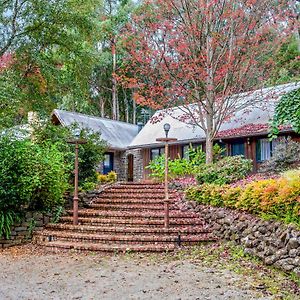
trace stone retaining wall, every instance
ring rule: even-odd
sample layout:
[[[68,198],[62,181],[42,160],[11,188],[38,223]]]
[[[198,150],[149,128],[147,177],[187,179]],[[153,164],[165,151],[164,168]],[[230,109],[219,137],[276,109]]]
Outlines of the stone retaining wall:
[[[246,253],[259,257],[266,265],[272,265],[288,272],[295,272],[300,278],[300,232],[294,225],[286,225],[280,222],[263,220],[255,216],[238,211],[223,208],[219,208],[202,205],[198,205],[194,202],[187,202],[184,209],[192,210],[200,213],[211,226],[214,232],[219,238],[234,241],[244,247]]]
[[[33,232],[39,230],[43,229],[44,226],[50,222],[50,215],[38,212],[27,212],[23,219],[18,223],[13,226],[11,230],[11,235],[10,239],[0,238],[0,249],[25,243],[31,241]]]

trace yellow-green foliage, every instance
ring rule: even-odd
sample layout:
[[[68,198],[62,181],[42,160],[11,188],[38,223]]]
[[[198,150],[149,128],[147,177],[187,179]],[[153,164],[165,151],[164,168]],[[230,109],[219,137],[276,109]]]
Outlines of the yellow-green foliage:
[[[221,187],[214,184],[206,184],[196,187],[192,187],[187,190],[186,193],[188,199],[196,201],[202,204],[209,204],[214,206],[235,208],[266,217],[279,219],[289,223],[295,223],[300,225],[300,176],[296,176],[298,169],[297,171],[284,173],[281,178],[275,179],[269,179],[252,182],[243,187],[231,187],[228,185],[221,186]]]
[[[106,175],[105,175],[98,173],[97,176],[97,180],[100,184],[111,183],[112,183],[117,181],[117,173],[113,171],[111,171]]]

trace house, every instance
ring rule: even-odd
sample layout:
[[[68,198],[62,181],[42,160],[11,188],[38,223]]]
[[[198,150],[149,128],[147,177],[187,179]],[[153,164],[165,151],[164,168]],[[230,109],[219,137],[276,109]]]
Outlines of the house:
[[[149,179],[149,171],[146,167],[152,159],[164,153],[164,144],[155,140],[164,137],[163,124],[167,123],[171,125],[169,136],[178,140],[169,144],[170,158],[185,157],[189,146],[200,147],[205,151],[205,133],[200,127],[181,121],[183,112],[182,108],[178,107],[167,111],[157,111],[152,118],[161,120],[155,123],[150,120],[143,128],[133,124],[71,112],[55,109],[52,114],[52,122],[57,125],[68,126],[75,122],[83,128],[87,128],[101,133],[102,138],[108,143],[108,150],[105,154],[105,158],[101,171],[105,174],[112,170],[117,172],[119,180],[130,181],[137,181]],[[253,167],[256,171],[259,167],[260,163],[270,158],[277,141],[289,137],[300,141],[300,136],[295,133],[289,125],[281,128],[278,140],[269,141],[268,136],[269,123],[272,118],[277,103],[284,94],[300,88],[300,82],[263,89],[243,94],[235,95],[238,101],[243,101],[245,97],[253,99],[253,106],[238,112],[228,121],[223,123],[215,140],[225,151],[225,155],[242,155],[253,160]]]
[[[53,125],[70,126],[75,123],[82,128],[86,128],[95,132],[101,132],[101,138],[107,142],[108,147],[107,151],[104,155],[104,160],[99,171],[105,174],[113,170],[117,172],[119,180],[127,180],[129,181],[138,180],[137,176],[143,176],[136,173],[135,177],[133,177],[133,170],[128,173],[127,168],[124,167],[125,162],[129,160],[126,153],[128,147],[138,133],[139,126],[127,123],[99,117],[87,115],[79,113],[55,109],[52,113],[51,118]],[[138,157],[131,156],[132,163],[131,161],[128,162],[132,165],[134,159],[138,162]],[[131,175],[129,177],[125,174]]]
[[[272,150],[278,141],[289,136],[293,139],[300,141],[300,136],[295,133],[290,126],[285,126],[281,128],[280,133],[277,140],[271,142],[268,138],[268,133],[269,123],[272,118],[277,103],[283,95],[292,91],[300,88],[300,82],[297,82],[264,89],[245,94],[236,95],[238,102],[245,97],[252,97],[254,105],[238,112],[228,121],[223,123],[217,136],[215,142],[225,149],[225,155],[244,155],[245,157],[253,160],[254,170],[259,168],[260,163],[270,158],[272,154]],[[171,110],[171,113],[163,111],[157,111],[153,117],[161,120],[155,123],[149,121],[133,140],[130,144],[127,151],[133,151],[139,149],[140,153],[139,159],[143,164],[143,176],[139,179],[147,179],[150,171],[145,168],[152,159],[164,152],[164,144],[156,141],[156,139],[164,137],[163,124],[168,123],[171,125],[169,136],[178,140],[170,144],[169,150],[171,159],[185,156],[190,144],[194,147],[200,147],[205,151],[205,136],[204,132],[200,127],[180,121],[184,112],[180,107]],[[134,161],[133,163],[140,163]]]

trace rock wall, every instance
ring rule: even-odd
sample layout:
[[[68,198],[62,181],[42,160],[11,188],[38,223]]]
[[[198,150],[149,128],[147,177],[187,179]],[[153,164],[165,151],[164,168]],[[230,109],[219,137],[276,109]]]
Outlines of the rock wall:
[[[25,243],[31,241],[33,232],[39,230],[43,229],[44,226],[50,222],[50,214],[45,214],[38,212],[27,212],[24,217],[20,222],[15,224],[11,229],[11,237],[8,239],[0,238],[0,249]]]
[[[202,205],[198,205],[194,202],[186,202],[183,209],[192,210],[201,214],[217,236],[222,239],[234,241],[244,247],[246,253],[259,257],[266,265],[272,265],[288,272],[295,272],[300,278],[300,231],[295,225],[286,225],[280,222],[272,221],[266,221],[252,215],[238,211],[223,208],[219,208]]]

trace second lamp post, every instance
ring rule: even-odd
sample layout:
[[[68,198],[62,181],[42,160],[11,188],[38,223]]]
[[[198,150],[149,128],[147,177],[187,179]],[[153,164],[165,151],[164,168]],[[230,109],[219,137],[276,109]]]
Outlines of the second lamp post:
[[[168,180],[168,168],[169,148],[169,142],[173,142],[177,140],[176,138],[169,138],[168,135],[171,127],[169,123],[165,123],[163,127],[165,132],[165,137],[156,139],[156,141],[165,143],[165,171],[164,188],[165,192],[164,207],[164,224],[165,228],[169,228],[169,199]]]

